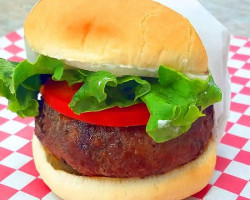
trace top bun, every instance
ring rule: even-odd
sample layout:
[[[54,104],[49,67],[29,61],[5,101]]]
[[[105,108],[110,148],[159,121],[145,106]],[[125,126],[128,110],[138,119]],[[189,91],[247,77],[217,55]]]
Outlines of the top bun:
[[[140,1],[136,0],[83,0],[79,1],[61,0],[41,0],[33,9],[27,18],[24,27],[26,40],[32,51],[55,58],[65,60],[66,64],[92,71],[102,70],[111,71],[117,75],[131,74],[145,76],[156,76],[159,65],[163,64],[184,73],[201,74],[206,73],[208,69],[207,55],[204,47],[196,31],[189,21],[184,17],[171,9],[151,0],[144,0]]]

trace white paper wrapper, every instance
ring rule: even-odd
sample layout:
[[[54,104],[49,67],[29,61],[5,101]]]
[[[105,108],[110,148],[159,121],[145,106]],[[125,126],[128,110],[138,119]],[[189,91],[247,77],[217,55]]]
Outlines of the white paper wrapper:
[[[215,125],[213,131],[215,137],[217,142],[219,142],[224,133],[228,117],[229,117],[230,95],[231,93],[230,80],[227,68],[228,53],[230,38],[229,34],[226,28],[201,5],[198,1],[194,0],[154,0],[154,1],[162,4],[174,10],[182,15],[188,19],[194,27],[199,35],[204,45],[208,55],[208,62],[209,68],[213,76],[216,83],[223,93],[223,100],[219,103],[215,104]]]

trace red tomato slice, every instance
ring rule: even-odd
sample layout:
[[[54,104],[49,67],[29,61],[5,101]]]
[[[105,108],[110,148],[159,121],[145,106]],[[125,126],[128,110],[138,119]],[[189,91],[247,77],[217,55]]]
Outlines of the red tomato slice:
[[[145,104],[143,103],[138,104],[127,107],[122,108],[116,107],[111,108],[100,111],[83,113],[79,115],[75,114],[68,106],[73,96],[81,86],[83,84],[75,84],[69,87],[66,81],[59,81],[61,82],[49,80],[41,88],[41,92],[45,102],[51,107],[55,110],[67,116],[87,123],[105,126],[118,127],[124,127],[133,126],[146,125],[149,119],[150,115],[148,110]]]

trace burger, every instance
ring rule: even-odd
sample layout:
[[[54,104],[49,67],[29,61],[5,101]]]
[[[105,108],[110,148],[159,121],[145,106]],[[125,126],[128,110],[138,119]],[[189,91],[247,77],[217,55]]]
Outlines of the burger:
[[[208,69],[208,58],[203,44],[191,23],[184,17],[173,10],[151,0],[118,0],[76,0],[72,1],[62,0],[42,0],[37,3],[27,18],[24,25],[27,59],[18,64],[1,59],[0,64],[0,94],[9,100],[9,109],[22,117],[35,116],[35,128],[33,142],[33,153],[36,166],[45,183],[60,197],[64,199],[108,200],[123,199],[183,199],[201,190],[209,181],[212,175],[216,158],[216,147],[213,136],[214,112],[213,105],[221,100],[222,94]]]

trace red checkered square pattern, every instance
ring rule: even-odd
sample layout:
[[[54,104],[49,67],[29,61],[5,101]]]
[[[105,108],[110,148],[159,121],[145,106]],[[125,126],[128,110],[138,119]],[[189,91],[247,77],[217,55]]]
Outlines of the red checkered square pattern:
[[[213,177],[208,185],[201,191],[189,199],[212,199],[243,200],[250,199],[250,39],[243,37],[235,36],[231,38],[230,54],[228,65],[228,69],[231,76],[232,88],[231,111],[231,116],[228,122],[224,136],[218,146],[218,151],[217,162]],[[60,199],[53,194],[40,178],[33,161],[31,149],[31,141],[34,126],[32,118],[21,119],[14,114],[6,110],[7,102],[5,98],[0,98],[0,199],[23,199],[27,200],[40,199],[49,200]],[[14,61],[18,61],[25,59],[23,35],[23,30],[21,29],[0,38],[0,57]]]

